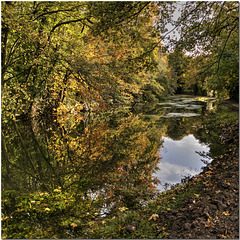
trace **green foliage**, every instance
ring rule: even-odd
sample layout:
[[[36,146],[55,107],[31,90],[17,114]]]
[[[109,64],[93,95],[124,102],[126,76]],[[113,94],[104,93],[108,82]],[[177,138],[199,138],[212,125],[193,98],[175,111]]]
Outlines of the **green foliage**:
[[[9,199],[10,193],[6,192],[2,199],[3,203],[2,230],[4,235],[8,238],[68,238],[77,234],[82,235],[88,230],[89,224],[91,221],[98,217],[99,213],[98,206],[98,201],[92,202],[92,199],[87,198],[80,194],[74,195],[68,192],[62,192],[61,188],[56,188],[52,193],[42,192],[38,192],[28,195],[22,195],[15,198],[15,209],[7,214],[6,210],[9,204]]]
[[[198,93],[202,93],[202,89],[208,92],[213,92],[216,97],[224,99],[230,98],[236,101],[239,99],[239,86],[238,81],[239,75],[239,71],[238,67],[239,63],[239,38],[238,34],[239,28],[239,18],[238,14],[239,6],[238,2],[185,2],[181,11],[181,15],[175,24],[175,27],[181,29],[180,40],[176,42],[176,49],[190,52],[193,56],[192,63],[187,68],[183,68],[184,74],[186,74],[186,85],[189,86],[193,85],[194,92]]]
[[[118,212],[118,214],[111,219],[106,219],[106,221],[98,227],[97,231],[95,235],[92,236],[95,238],[112,238],[117,239],[122,238],[126,239],[151,238],[155,238],[154,234],[155,226],[149,221],[142,216],[141,215],[141,210],[139,209],[136,211],[130,211],[127,209],[123,211],[122,210]],[[133,229],[131,229],[131,226],[133,226]]]
[[[15,190],[7,190],[9,191],[4,191],[2,195],[2,203],[3,209],[2,213],[5,214],[9,214],[13,212],[14,210],[15,212],[15,207],[18,195],[18,192]]]
[[[230,98],[232,100],[239,101],[239,56],[238,51],[239,53],[238,45],[239,47],[239,39],[235,36],[231,36],[227,41],[226,38],[228,36],[223,36],[223,40],[225,40],[220,47],[216,46],[213,53],[209,58],[218,63],[209,68],[207,72],[209,77],[206,80],[206,88],[211,89],[217,92],[217,97],[224,99]],[[222,50],[224,44],[224,48],[225,46],[224,53]],[[221,59],[219,59],[219,55],[221,55]]]
[[[180,94],[184,93],[185,88],[186,90],[185,83],[185,82],[188,82],[188,78],[187,81],[186,80],[185,75],[187,67],[189,63],[189,57],[186,56],[183,52],[176,49],[174,52],[169,54],[168,57],[168,62],[171,69],[171,77],[174,79],[177,84],[176,93]]]
[[[238,120],[239,118],[239,113],[236,109],[234,110],[230,110],[228,106],[220,105],[217,112],[210,115],[211,119],[212,119],[211,122],[212,125],[214,121],[214,124],[219,125],[230,124]]]

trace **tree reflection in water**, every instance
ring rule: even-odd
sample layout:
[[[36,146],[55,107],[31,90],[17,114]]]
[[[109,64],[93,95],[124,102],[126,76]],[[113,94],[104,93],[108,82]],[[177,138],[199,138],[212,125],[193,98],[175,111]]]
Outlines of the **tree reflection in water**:
[[[27,236],[47,238],[46,231],[55,234],[59,238],[64,238],[84,236],[91,236],[91,231],[97,231],[99,222],[104,218],[108,220],[125,210],[131,211],[144,205],[150,200],[155,197],[156,185],[164,174],[154,177],[159,169],[160,158],[158,153],[161,149],[164,137],[175,141],[179,141],[188,135],[192,136],[200,142],[207,144],[210,148],[209,156],[212,157],[220,153],[222,149],[218,140],[219,133],[215,123],[215,117],[226,112],[209,112],[204,103],[201,108],[189,109],[183,109],[183,102],[180,109],[174,102],[169,109],[163,104],[155,105],[148,109],[140,106],[134,106],[134,115],[126,108],[100,114],[93,113],[87,116],[82,113],[59,111],[53,119],[36,118],[26,122],[19,121],[6,125],[2,125],[2,180],[3,216],[8,219],[8,224],[14,226],[11,231],[16,232],[23,232],[22,238],[26,237],[21,226],[29,226],[27,230]],[[202,116],[194,117],[180,117],[164,118],[168,113],[175,112],[179,113],[183,112],[188,113],[192,111]]]
[[[21,193],[39,191],[46,191],[50,193],[60,186],[62,192],[76,193],[77,197],[81,192],[85,198],[91,198],[101,200],[102,203],[109,212],[111,207],[112,212],[123,206],[130,208],[138,207],[142,203],[150,197],[155,189],[154,185],[159,181],[153,178],[152,174],[160,160],[156,153],[159,146],[160,133],[137,116],[126,111],[108,116],[96,116],[95,119],[88,119],[88,125],[82,123],[84,119],[82,115],[64,114],[58,114],[52,125],[49,121],[41,119],[27,122],[18,122],[3,128],[4,141],[6,148],[5,156],[7,156],[7,161],[3,161],[3,191],[15,189]]]

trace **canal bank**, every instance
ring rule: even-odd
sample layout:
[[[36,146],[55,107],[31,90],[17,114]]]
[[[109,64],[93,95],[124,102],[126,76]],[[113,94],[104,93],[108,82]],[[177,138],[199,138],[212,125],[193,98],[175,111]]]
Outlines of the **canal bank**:
[[[189,183],[179,191],[190,191],[191,188],[196,188],[197,191],[185,199],[182,203],[180,208],[167,211],[159,211],[158,213],[157,225],[158,229],[164,229],[165,232],[163,237],[172,239],[176,238],[189,239],[197,238],[202,239],[228,238],[232,239],[239,238],[239,151],[239,133],[238,135],[239,127],[238,122],[236,122],[232,125],[222,127],[222,133],[220,137],[221,141],[227,146],[226,153],[216,157],[197,177],[190,179]],[[179,194],[177,189],[169,195],[176,193],[176,197],[172,197],[171,201],[176,201]]]
[[[230,125],[224,125],[221,130],[220,141],[227,146],[224,154],[215,157],[211,163],[197,176],[192,178],[187,182],[169,190],[161,194],[143,210],[129,211],[126,208],[121,215],[110,221],[108,227],[100,228],[105,237],[112,238],[154,238],[177,239],[239,239],[239,142],[239,124],[237,120],[236,122]]]
[[[30,160],[34,160],[38,165],[45,166],[49,156],[45,157],[36,153],[45,149],[52,153],[51,163],[65,161],[61,168],[58,163],[54,169],[48,167],[44,178],[50,177],[43,183],[50,187],[55,178],[61,176],[58,171],[66,176],[78,173],[81,181],[74,181],[78,188],[74,187],[71,191],[66,191],[67,185],[63,186],[55,185],[52,191],[42,190],[38,188],[40,181],[34,181],[25,174],[16,175],[17,182],[15,186],[24,186],[24,191],[28,190],[29,194],[14,188],[7,179],[9,175],[4,173],[5,181],[11,189],[4,192],[3,205],[3,236],[7,238],[48,238],[53,235],[57,238],[164,238],[171,238],[175,233],[177,238],[183,233],[195,231],[199,234],[202,227],[206,236],[234,236],[234,229],[228,229],[223,234],[215,231],[225,222],[218,223],[220,217],[230,217],[236,222],[236,216],[229,209],[232,205],[236,211],[236,206],[225,197],[222,202],[218,201],[223,192],[221,188],[234,185],[221,173],[236,176],[226,165],[225,160],[235,147],[229,147],[235,142],[236,126],[234,131],[230,130],[238,116],[238,111],[230,111],[227,106],[218,106],[214,101],[206,102],[188,98],[181,98],[177,96],[150,106],[145,104],[137,108],[134,114],[126,108],[96,116],[88,126],[88,129],[83,129],[81,124],[82,120],[82,115],[58,116],[60,126],[51,122],[44,124],[38,124],[16,121],[18,131],[14,131],[9,123],[4,129],[5,136],[13,136],[3,139],[7,146],[15,151],[5,151],[10,160],[20,162],[25,160],[25,149],[28,153]],[[203,173],[192,178],[179,179],[170,186],[170,190],[160,193],[153,187],[153,173],[160,169],[158,180],[163,183],[165,170],[158,164],[165,163],[166,155],[163,159],[156,157],[156,153],[168,148],[168,152],[172,154],[173,150],[182,150],[175,147],[183,140],[183,148],[188,147],[187,151],[207,151],[195,148],[195,144],[189,146],[189,142],[197,143],[194,138],[201,143],[210,147],[211,162],[220,166],[220,172],[208,168],[212,166],[208,164]],[[170,160],[175,159],[179,166],[186,167],[186,158],[177,152]],[[199,159],[195,159],[197,154],[191,157],[191,162],[200,163]],[[216,184],[208,177],[214,177],[220,174],[215,182],[224,184]],[[164,142],[178,144],[164,147]],[[91,155],[82,155],[82,149],[87,149],[86,153]],[[43,136],[47,137],[49,145],[45,144]],[[210,235],[206,232],[210,227],[213,223]],[[177,171],[171,173],[172,178],[177,175]],[[204,209],[208,209],[204,219],[203,213]],[[51,170],[55,170],[56,174],[52,177]],[[6,172],[11,170],[6,163]],[[206,188],[210,192],[210,197],[205,192]],[[231,125],[224,131],[226,123]],[[222,203],[226,205],[227,209],[222,209]],[[216,208],[220,216],[215,217]],[[71,171],[65,171],[68,165]],[[229,139],[228,143],[220,140]],[[186,219],[193,214],[194,218]],[[238,185],[236,177],[233,181]],[[64,133],[62,128],[64,122]],[[216,197],[211,199],[215,193]],[[32,170],[29,164],[28,169]],[[227,234],[231,230],[232,234]]]

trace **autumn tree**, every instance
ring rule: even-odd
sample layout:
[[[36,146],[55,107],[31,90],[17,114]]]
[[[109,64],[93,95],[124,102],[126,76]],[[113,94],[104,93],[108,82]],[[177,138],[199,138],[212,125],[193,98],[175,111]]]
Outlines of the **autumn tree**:
[[[168,57],[168,62],[171,69],[171,75],[175,80],[177,85],[176,92],[180,94],[185,92],[186,88],[185,84],[186,80],[186,78],[185,77],[190,58],[184,54],[184,52],[176,49],[174,52],[169,54]]]
[[[208,77],[204,80],[205,82],[206,89],[216,91],[217,96],[224,98],[229,97],[232,99],[238,99],[238,70],[236,67],[238,64],[238,46],[239,16],[238,14],[239,6],[238,2],[223,2],[210,1],[206,2],[187,2],[183,4],[180,18],[175,23],[175,29],[179,29],[180,33],[180,39],[177,41],[172,41],[177,48],[192,52],[195,56],[199,55],[206,59],[204,64],[200,67],[199,73],[204,77],[206,71]]]
[[[160,30],[164,31],[158,14],[160,10],[167,16],[165,3],[161,4],[153,2],[43,2],[3,2],[2,7],[2,88],[3,116],[5,120],[20,115],[29,115],[31,111],[40,110],[57,109],[61,103],[71,105],[77,101],[89,105],[96,103],[100,106],[110,102],[131,100],[134,96],[144,84],[139,82],[145,79],[138,80],[138,74],[142,75],[147,71],[152,71],[157,64],[154,54],[160,45]],[[158,20],[159,24],[155,25]]]

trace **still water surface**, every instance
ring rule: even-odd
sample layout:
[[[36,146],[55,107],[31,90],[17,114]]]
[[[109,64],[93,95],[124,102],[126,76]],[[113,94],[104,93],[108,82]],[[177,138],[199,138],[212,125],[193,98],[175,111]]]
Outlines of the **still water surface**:
[[[164,124],[164,119],[168,119],[170,124],[167,131],[163,134],[161,147],[158,151],[158,155],[160,156],[161,160],[157,167],[161,168],[154,175],[162,182],[156,187],[161,191],[168,189],[173,185],[179,183],[186,177],[191,177],[196,175],[201,172],[202,169],[206,164],[211,162],[211,157],[209,157],[207,153],[209,153],[211,143],[201,139],[201,135],[198,135],[202,128],[204,119],[208,113],[215,112],[217,108],[216,100],[209,100],[206,102],[199,101],[191,98],[182,98],[174,97],[170,101],[158,104],[167,111],[162,118],[163,120],[159,120],[159,125]],[[208,134],[208,129],[204,132]]]
[[[227,119],[231,116],[236,117],[237,112],[233,112],[225,106],[219,105],[215,99],[196,99],[188,97],[174,97],[157,104],[137,104],[133,107],[118,107],[100,114],[96,113],[85,113],[77,111],[72,105],[65,102],[65,108],[54,116],[36,117],[30,121],[22,121],[2,123],[2,197],[4,205],[2,211],[3,217],[11,216],[11,221],[20,226],[22,222],[28,221],[35,231],[44,231],[56,225],[57,236],[61,238],[79,238],[79,236],[91,236],[91,231],[101,223],[114,220],[115,216],[122,216],[131,217],[135,209],[143,209],[156,199],[158,194],[176,184],[186,181],[187,177],[197,175],[205,165],[211,161],[213,157],[222,154],[224,148],[219,141],[219,119]],[[120,221],[116,218],[116,225]]]
[[[201,171],[202,167],[206,165],[202,160],[211,161],[206,157],[201,156],[196,152],[209,152],[209,147],[202,143],[202,144],[191,134],[184,137],[180,140],[174,140],[168,137],[163,137],[164,144],[163,142],[162,149],[158,152],[162,160],[159,164],[160,169],[155,175],[161,180],[161,184],[157,185],[160,190],[165,190],[167,187],[167,185],[173,185],[181,182],[181,180],[185,177],[197,175]]]
[[[38,119],[28,122],[18,122],[2,126],[2,191],[15,189],[20,192],[51,191],[59,187],[64,191],[70,190],[84,195],[83,200],[93,196],[104,199],[103,209],[113,209],[114,205],[131,207],[143,203],[149,193],[156,190],[161,191],[173,184],[180,183],[183,178],[198,174],[203,166],[210,162],[212,157],[221,153],[222,147],[218,139],[219,132],[214,120],[219,112],[227,110],[218,108],[217,101],[209,99],[204,101],[187,97],[174,97],[158,104],[139,104],[132,108],[119,108],[101,115],[93,114],[87,116],[73,111],[69,114],[58,116],[52,120],[46,119]],[[139,197],[144,200],[136,201]],[[162,184],[157,184],[158,180]]]

